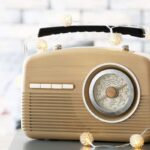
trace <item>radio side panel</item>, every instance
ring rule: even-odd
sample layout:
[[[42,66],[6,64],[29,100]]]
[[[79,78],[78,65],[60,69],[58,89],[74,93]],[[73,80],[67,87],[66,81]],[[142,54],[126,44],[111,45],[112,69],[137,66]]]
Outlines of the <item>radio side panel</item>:
[[[30,58],[26,63],[24,69],[23,101],[23,114],[22,121],[23,128],[27,135],[32,138],[39,139],[69,139],[74,140],[79,139],[80,134],[86,131],[91,132],[96,140],[112,141],[112,137],[116,141],[128,141],[130,135],[134,133],[138,133],[142,132],[145,128],[149,127],[150,123],[149,117],[150,113],[150,63],[148,59],[144,57],[128,52],[121,52],[109,51],[104,49],[92,48],[94,49],[87,48],[85,49],[77,49],[57,51],[50,53],[51,54],[36,55]],[[137,78],[140,85],[141,95],[140,99],[140,103],[135,113],[128,119],[120,123],[112,124],[102,122],[94,118],[87,110],[84,105],[82,95],[82,91],[83,83],[88,73],[95,67],[100,64],[104,64],[105,63],[115,63],[120,64],[128,68],[134,73]],[[58,85],[54,88],[30,88],[30,84],[35,83],[39,85],[44,84]],[[72,89],[67,89],[62,88],[65,84],[74,86]],[[146,139],[148,139],[150,135],[147,135]]]

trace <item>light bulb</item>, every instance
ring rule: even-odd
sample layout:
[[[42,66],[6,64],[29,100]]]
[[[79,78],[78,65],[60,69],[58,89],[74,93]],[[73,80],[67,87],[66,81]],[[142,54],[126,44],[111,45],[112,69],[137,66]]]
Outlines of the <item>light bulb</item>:
[[[41,52],[47,51],[48,49],[48,45],[46,41],[42,39],[40,39],[37,44],[37,49]]]
[[[109,38],[110,42],[111,43],[114,45],[119,45],[122,41],[122,37],[120,33],[111,33],[110,36],[110,40]]]
[[[93,135],[89,132],[85,132],[80,135],[80,140],[81,144],[83,144],[85,146],[91,146],[93,141],[94,141]]]
[[[87,146],[83,146],[80,150],[91,150],[91,147]]]
[[[144,138],[139,134],[133,134],[132,136],[131,134],[130,140],[130,144],[133,148],[138,149],[140,149],[144,144]]]
[[[150,29],[148,28],[146,29],[145,30],[145,39],[150,40]]]
[[[63,20],[64,26],[67,26],[65,27],[70,26],[72,25],[72,16],[71,15],[67,15],[65,16],[64,16]]]

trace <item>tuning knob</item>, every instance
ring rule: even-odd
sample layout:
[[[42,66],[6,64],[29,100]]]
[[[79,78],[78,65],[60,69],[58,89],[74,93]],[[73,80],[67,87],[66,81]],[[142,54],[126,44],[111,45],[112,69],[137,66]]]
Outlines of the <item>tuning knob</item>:
[[[62,45],[60,44],[56,44],[58,45],[55,45],[53,49],[56,50],[61,50],[62,49]]]
[[[122,48],[123,51],[129,51],[129,45],[123,45]]]

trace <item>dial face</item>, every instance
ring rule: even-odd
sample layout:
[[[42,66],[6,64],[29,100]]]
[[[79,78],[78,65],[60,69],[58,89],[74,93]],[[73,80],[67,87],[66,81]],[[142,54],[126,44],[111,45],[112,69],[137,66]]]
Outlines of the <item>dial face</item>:
[[[94,107],[99,111],[107,115],[111,115],[114,116],[119,115],[124,113],[129,109],[133,102],[134,98],[134,88],[132,82],[128,76],[123,72],[115,69],[107,69],[100,72],[96,75],[94,77],[91,82],[89,89],[89,93],[90,99]]]

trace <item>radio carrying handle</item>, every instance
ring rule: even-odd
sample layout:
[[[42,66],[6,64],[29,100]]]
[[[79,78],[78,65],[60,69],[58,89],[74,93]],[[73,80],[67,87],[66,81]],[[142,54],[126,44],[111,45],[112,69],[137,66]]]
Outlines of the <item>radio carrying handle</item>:
[[[66,26],[68,27],[62,26],[52,27],[40,28],[38,35],[38,37],[50,36],[51,35],[65,33],[82,32],[102,32],[109,33],[111,28],[113,29],[113,33],[120,33],[125,35],[129,35],[141,38],[145,37],[145,30],[142,28],[129,27],[123,26],[109,26],[101,25],[103,26],[97,25],[81,25],[77,26]]]

